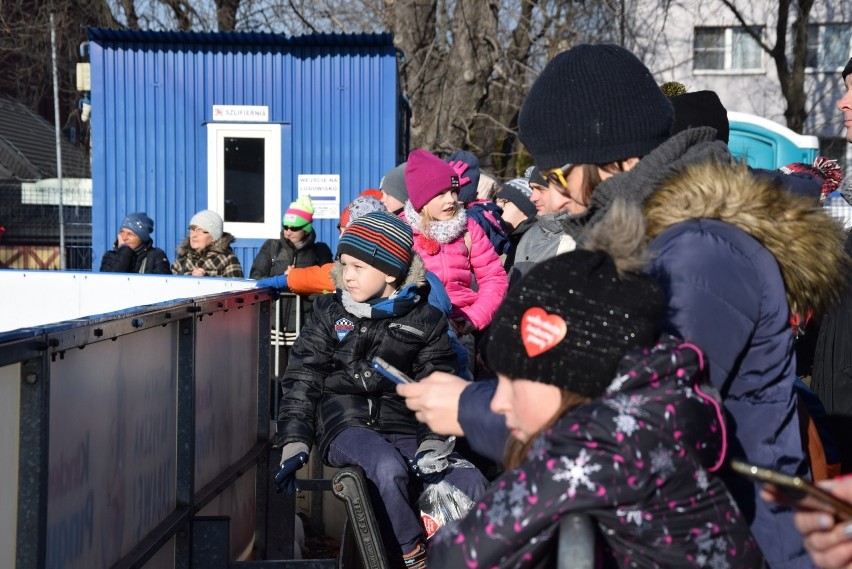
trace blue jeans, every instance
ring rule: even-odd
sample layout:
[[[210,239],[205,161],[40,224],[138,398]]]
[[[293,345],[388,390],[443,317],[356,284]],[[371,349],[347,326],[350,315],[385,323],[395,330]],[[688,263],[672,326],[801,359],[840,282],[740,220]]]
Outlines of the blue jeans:
[[[413,435],[377,432],[367,428],[351,427],[341,432],[329,445],[327,463],[334,467],[357,465],[364,470],[373,508],[389,558],[411,551],[425,536],[419,518],[412,505],[422,489],[422,484],[410,470],[408,460],[414,458],[417,448],[417,437]],[[444,478],[475,501],[483,495],[487,481],[477,468],[454,468]],[[454,453],[455,458],[462,457]]]

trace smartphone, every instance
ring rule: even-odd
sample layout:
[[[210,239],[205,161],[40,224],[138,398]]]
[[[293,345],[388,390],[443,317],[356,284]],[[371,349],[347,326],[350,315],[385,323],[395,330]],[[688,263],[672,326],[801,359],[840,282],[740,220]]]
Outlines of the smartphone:
[[[852,503],[846,501],[798,476],[792,476],[769,469],[752,465],[734,459],[729,462],[735,472],[760,482],[772,484],[783,496],[794,502],[798,502],[807,496],[811,496],[821,503],[826,510],[845,520],[852,519]]]
[[[395,383],[400,384],[413,383],[413,380],[409,377],[380,357],[375,357],[372,361],[372,366],[383,375]]]

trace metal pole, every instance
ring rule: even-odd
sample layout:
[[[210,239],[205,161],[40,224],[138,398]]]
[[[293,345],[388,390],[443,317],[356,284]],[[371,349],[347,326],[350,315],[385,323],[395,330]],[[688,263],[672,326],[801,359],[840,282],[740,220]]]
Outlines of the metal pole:
[[[50,12],[51,48],[54,104],[56,153],[58,189],[58,209],[60,240],[60,270],[66,270],[65,239],[64,223],[63,200],[63,189],[62,166],[60,121],[59,106],[59,89],[57,63],[56,36],[54,21],[54,14]]]

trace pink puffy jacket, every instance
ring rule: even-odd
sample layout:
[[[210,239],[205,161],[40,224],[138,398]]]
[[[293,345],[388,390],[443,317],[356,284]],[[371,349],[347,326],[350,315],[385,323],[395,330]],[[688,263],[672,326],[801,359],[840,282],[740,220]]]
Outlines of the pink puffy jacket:
[[[470,235],[470,252],[464,238],[464,232],[448,244],[438,244],[432,240],[432,245],[439,245],[437,253],[430,254],[423,245],[418,231],[415,227],[414,250],[422,257],[427,269],[437,275],[444,285],[453,306],[452,317],[463,316],[470,320],[479,331],[485,328],[491,321],[503,299],[508,287],[508,278],[502,266],[501,261],[485,233],[476,222],[468,217],[466,230]],[[477,286],[477,291],[472,288],[473,276]]]

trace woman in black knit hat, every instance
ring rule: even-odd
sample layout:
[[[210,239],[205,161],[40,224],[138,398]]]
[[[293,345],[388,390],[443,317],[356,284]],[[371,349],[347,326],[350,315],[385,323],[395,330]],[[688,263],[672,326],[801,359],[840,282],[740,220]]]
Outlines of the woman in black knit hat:
[[[842,233],[827,215],[769,181],[757,179],[735,161],[712,127],[689,128],[670,136],[674,110],[651,73],[631,52],[617,45],[579,45],[552,58],[532,87],[519,114],[519,135],[551,188],[561,191],[581,207],[563,222],[564,229],[582,248],[590,229],[604,219],[617,197],[642,206],[648,225],[649,248],[653,256],[647,271],[658,280],[668,303],[662,330],[692,340],[708,354],[710,380],[721,394],[729,425],[727,443],[736,458],[794,475],[808,475],[809,467],[802,443],[794,384],[796,379],[791,315],[820,314],[842,288],[841,268],[848,260],[842,250]],[[789,508],[766,504],[758,496],[758,486],[723,469],[721,473],[771,567],[812,568]],[[495,428],[479,429],[491,395],[485,386],[476,384],[460,389],[454,432],[463,431],[472,447],[493,452]],[[431,389],[434,384],[448,382],[442,377],[404,389],[420,419],[432,424],[442,388]]]
[[[653,260],[647,270],[660,282],[669,304],[663,330],[694,340],[708,355],[710,380],[720,390],[729,421],[728,444],[734,457],[793,475],[807,475],[809,468],[801,438],[794,385],[796,379],[791,317],[823,312],[840,287],[843,262],[842,235],[827,215],[769,181],[759,180],[736,162],[711,127],[688,128],[669,137],[673,118],[672,106],[647,68],[631,53],[616,45],[581,45],[555,56],[534,84],[519,115],[519,134],[550,185],[572,196],[581,188],[567,181],[577,169],[593,167],[601,179],[583,198],[584,211],[566,220],[565,229],[582,246],[590,228],[600,222],[618,197],[644,206]],[[722,471],[733,496],[750,521],[752,531],[771,567],[812,567],[788,509],[767,504],[758,498],[755,484]]]
[[[578,250],[541,262],[509,292],[490,329],[486,356],[500,380],[490,407],[504,417],[511,432],[504,473],[465,518],[438,531],[429,548],[429,567],[556,567],[559,521],[575,511],[590,515],[600,530],[604,554],[623,567],[667,566],[761,567],[763,559],[746,523],[721,480],[708,474],[722,466],[725,456],[724,424],[718,393],[703,380],[704,355],[694,346],[670,335],[660,338],[659,325],[666,308],[665,299],[655,279],[634,271],[645,263],[637,246],[644,236],[641,214],[635,206],[612,212],[617,230],[600,236],[609,242],[589,245],[605,250]]]

